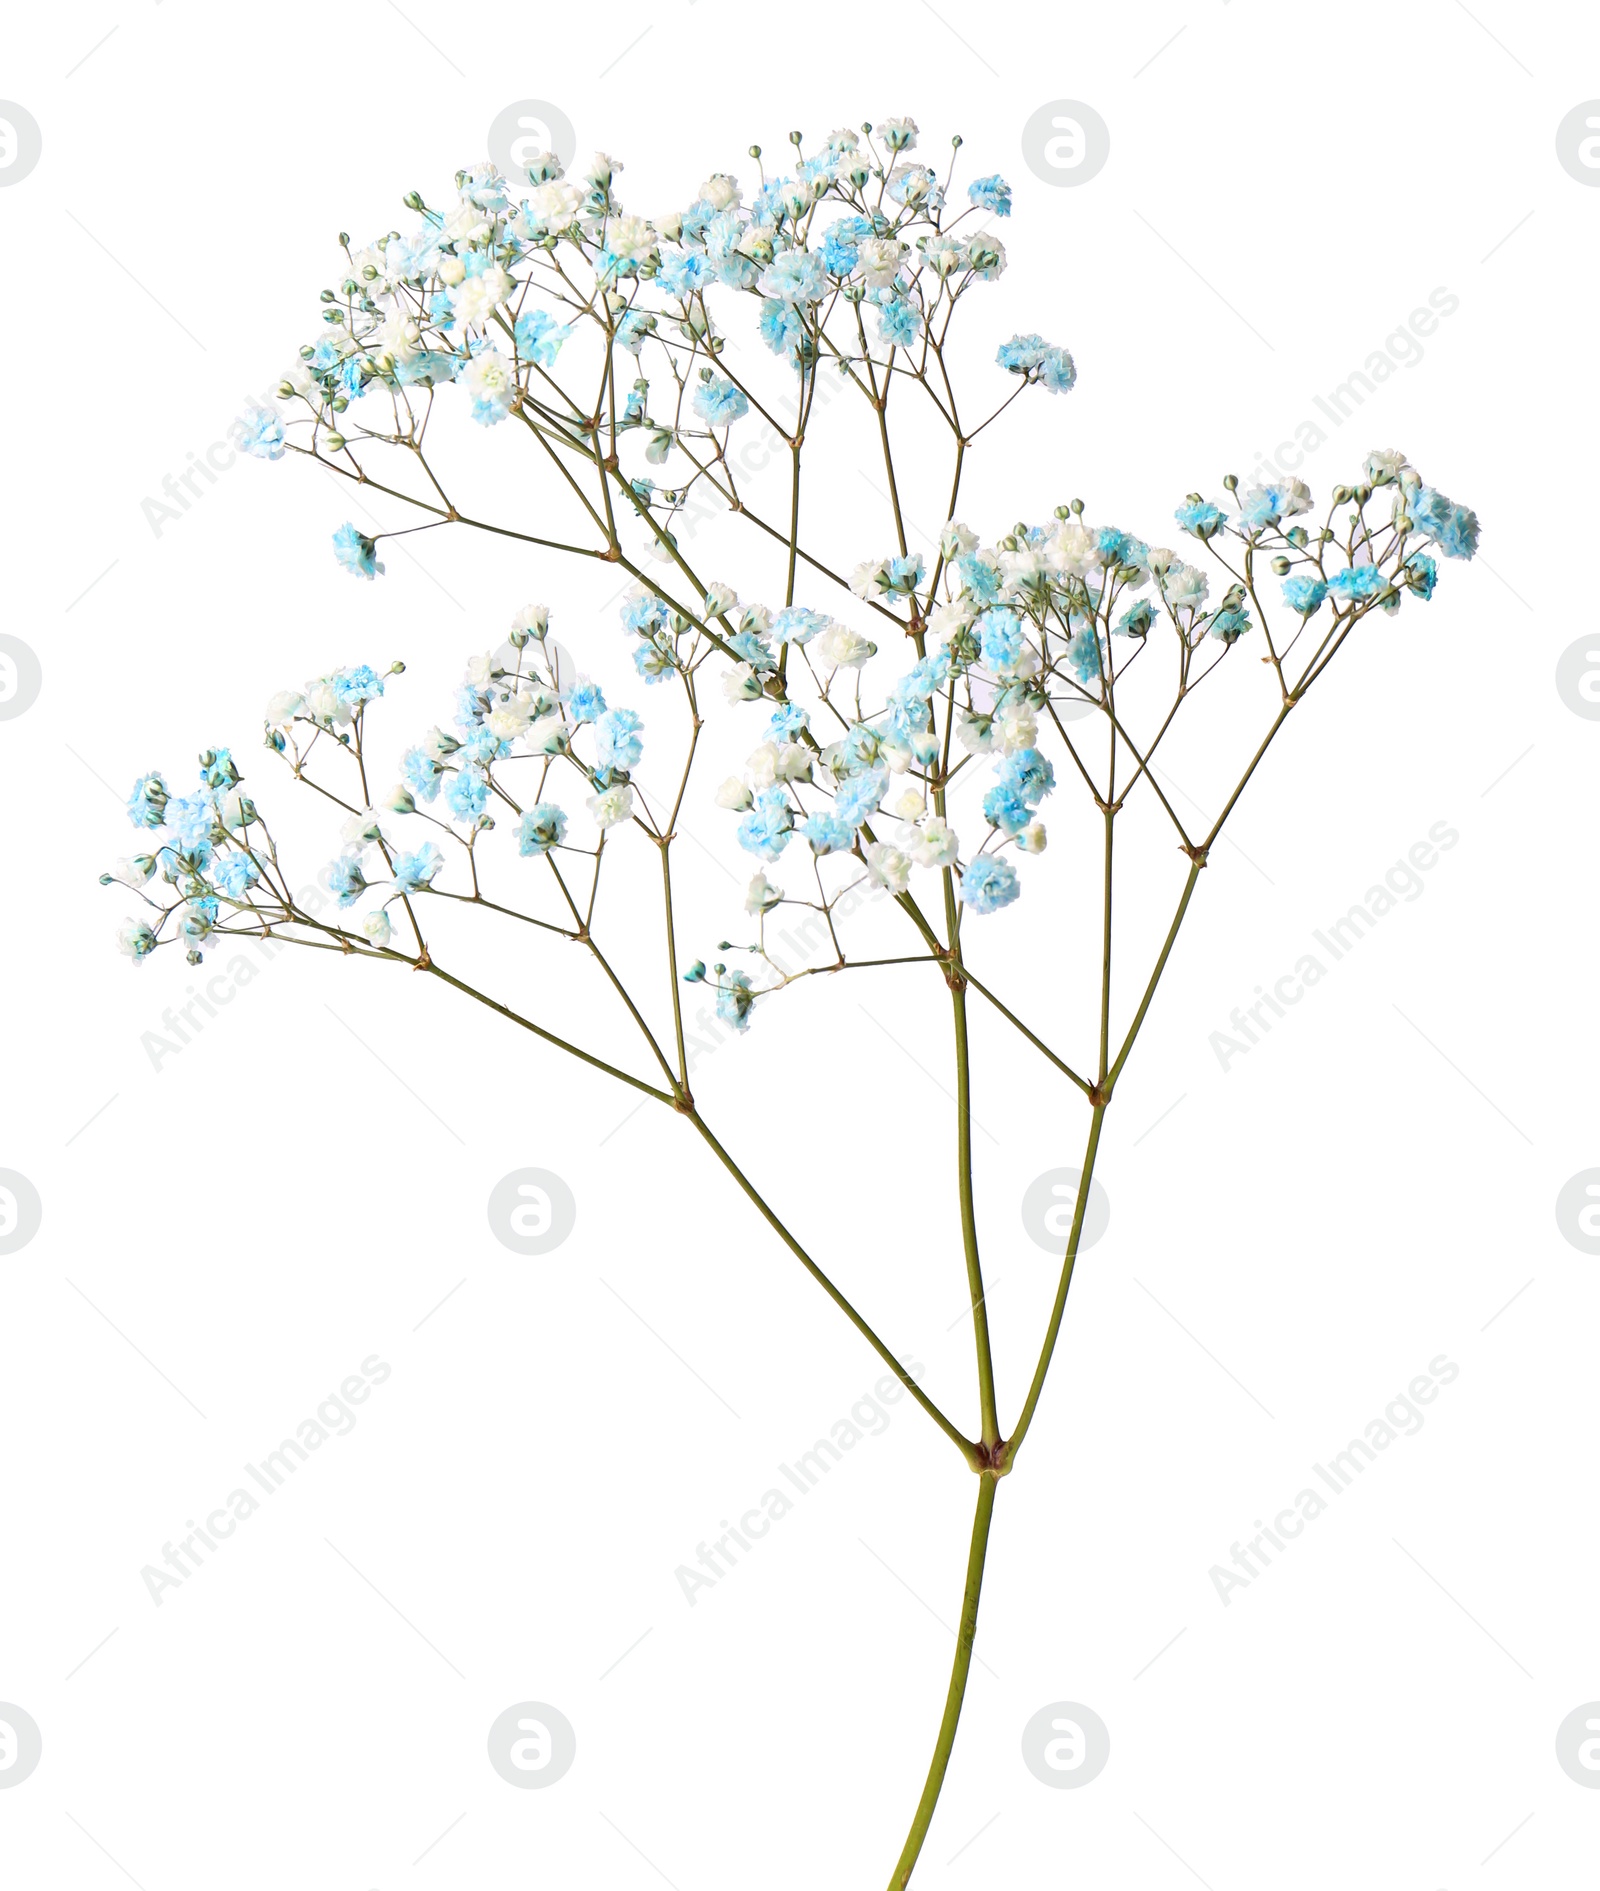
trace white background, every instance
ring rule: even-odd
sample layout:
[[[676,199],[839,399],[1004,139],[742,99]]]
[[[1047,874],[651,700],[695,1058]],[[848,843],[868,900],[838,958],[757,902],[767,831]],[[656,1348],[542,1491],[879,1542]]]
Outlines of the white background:
[[[608,587],[460,533],[428,535],[369,587],[337,570],[326,541],[350,505],[304,465],[240,463],[158,536],[141,512],[311,335],[335,235],[406,226],[405,189],[440,198],[506,103],[547,98],[624,163],[628,207],[664,213],[759,142],[904,111],[1015,188],[1011,268],[967,336],[973,375],[1016,327],[1069,344],[1082,376],[1069,400],[1023,402],[985,441],[963,511],[987,538],[1072,496],[1158,543],[1182,493],[1248,469],[1442,287],[1460,308],[1301,469],[1319,494],[1390,444],[1483,518],[1483,555],[1343,655],[1246,799],[1212,867],[1106,1130],[1110,1233],[1084,1257],[1039,1423],[999,1500],[968,1712],[917,1883],[1574,1888],[1591,1881],[1600,1801],[1557,1767],[1555,1727],[1600,1692],[1593,1481],[1597,1268],[1556,1226],[1557,1190],[1600,1159],[1592,1094],[1595,727],[1558,698],[1555,659],[1592,625],[1595,192],[1557,166],[1556,123],[1600,87],[1600,25],[1567,8],[1169,6],[857,8],[820,16],[671,0],[658,8],[197,7],[55,7],[13,24],[1,88],[42,123],[43,162],[5,191],[7,630],[42,656],[40,702],[4,725],[6,1073],[0,1160],[39,1188],[43,1231],[0,1265],[0,1406],[5,1424],[0,1691],[43,1727],[42,1766],[0,1803],[5,1878],[18,1886],[279,1887],[882,1885],[910,1820],[943,1698],[973,1491],[949,1446],[905,1404],[724,1581],[688,1607],[673,1574],[878,1380],[881,1369],[682,1127],[458,1001],[399,972],[287,953],[159,1069],[142,1040],[192,979],[174,953],[133,974],[110,947],[127,898],[94,882],[131,836],[107,789],[228,740],[267,806],[291,799],[253,744],[265,695],[340,662],[408,660],[383,724],[395,752],[444,710],[460,661],[537,595],[600,675],[622,674]],[[803,986],[695,1072],[700,1102],[796,1226],[965,1423],[976,1408],[953,1204],[951,1106],[900,1045],[949,1083],[943,992],[875,973]],[[1004,1414],[1014,1417],[1055,1273],[1019,1221],[1026,1183],[1081,1153],[1082,1101],[980,1020],[977,1153]],[[997,979],[1077,1046],[1092,1002],[1070,942],[1098,911],[1094,861],[1063,837],[985,941]],[[158,1609],[139,1573],[373,1352],[394,1370],[339,1437]],[[1207,1573],[1441,1353],[1460,1377],[1277,1564],[1224,1607]],[[1441,820],[1460,842],[1269,1038],[1223,1071],[1207,1039]],[[555,1256],[521,1260],[492,1239],[483,1204],[503,1173],[532,1163],[569,1180],[579,1223]],[[526,1699],[554,1702],[577,1728],[578,1764],[551,1791],[515,1792],[486,1763],[488,1724]],[[1021,1764],[1023,1723],[1060,1699],[1090,1704],[1111,1729],[1111,1763],[1082,1791],[1047,1791]],[[1021,125],[1053,98],[1088,100],[1111,125],[1110,163],[1081,189],[1048,187],[1021,160]],[[889,550],[888,523],[843,443],[819,526],[849,561]],[[703,952],[737,920],[734,883],[700,853],[684,945]],[[1223,704],[1181,782],[1202,804],[1233,766],[1250,717]],[[686,826],[736,869],[728,820],[701,795]],[[542,1003],[522,941],[502,940],[500,988]],[[1176,892],[1176,856],[1155,854],[1136,926]]]

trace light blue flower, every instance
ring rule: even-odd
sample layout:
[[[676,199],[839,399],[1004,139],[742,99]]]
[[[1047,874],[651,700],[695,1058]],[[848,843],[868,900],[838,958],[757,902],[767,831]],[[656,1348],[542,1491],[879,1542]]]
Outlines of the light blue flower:
[[[475,821],[486,809],[488,797],[488,780],[484,771],[474,764],[456,770],[445,792],[446,803],[456,819],[465,822]]]
[[[1299,575],[1285,579],[1282,589],[1284,600],[1290,609],[1305,617],[1315,612],[1327,596],[1329,586],[1322,579]]]
[[[656,279],[665,291],[683,301],[704,287],[709,277],[709,272],[704,258],[696,252],[677,251],[665,252]]]
[[[126,803],[129,820],[137,828],[155,829],[162,826],[169,792],[160,773],[153,772],[140,777],[135,783]]]
[[[1387,582],[1380,568],[1374,564],[1352,566],[1336,572],[1328,582],[1328,590],[1339,600],[1352,603],[1377,597],[1386,587]]]
[[[746,395],[724,377],[713,375],[698,385],[692,401],[693,412],[711,427],[725,427],[742,418],[750,409]]]
[[[217,820],[214,795],[207,793],[199,793],[191,796],[170,798],[166,803],[164,819],[167,828],[183,851],[193,854],[208,849]]]
[[[275,407],[255,406],[239,419],[238,444],[243,451],[253,456],[275,461],[283,457],[285,449],[285,432],[281,416]]]
[[[776,860],[789,843],[793,825],[792,813],[785,792],[776,786],[763,789],[755,795],[752,809],[738,825],[737,835],[741,847],[765,860]]]
[[[580,682],[570,692],[567,700],[568,714],[576,725],[595,721],[606,712],[607,705],[601,688],[592,682]]]
[[[1067,392],[1075,384],[1076,370],[1070,354],[1064,349],[1048,343],[1036,334],[1017,334],[999,347],[996,358],[998,365],[1027,379],[1037,380],[1053,392]]]
[[[1008,679],[1014,676],[1026,650],[1021,621],[1014,611],[1003,607],[986,612],[980,622],[982,658],[986,666],[996,675]]]
[[[1227,607],[1215,612],[1209,626],[1209,634],[1230,645],[1251,629],[1251,621],[1247,611],[1241,608]]]
[[[1037,749],[1027,748],[1016,752],[1001,761],[995,770],[996,780],[1031,809],[1037,809],[1044,798],[1053,791],[1056,779],[1052,762]]]
[[[832,812],[818,812],[809,816],[800,830],[816,856],[839,852],[849,852],[854,845],[856,829],[848,822]]]
[[[230,850],[214,865],[214,878],[223,891],[232,899],[241,900],[248,889],[259,881],[260,873],[255,861],[246,853]]]
[[[1479,534],[1479,521],[1472,511],[1454,503],[1436,489],[1422,485],[1410,498],[1409,509],[1417,530],[1435,541],[1442,553],[1448,557],[1470,559],[1476,552]]]
[[[914,342],[922,327],[922,314],[911,301],[903,297],[893,296],[880,305],[878,316],[879,337],[884,343],[907,348]]]
[[[1226,515],[1213,503],[1201,500],[1187,503],[1176,510],[1174,516],[1182,529],[1203,540],[1208,540],[1227,524]]]
[[[638,765],[642,755],[642,742],[637,732],[643,727],[641,717],[631,709],[621,707],[607,710],[596,722],[596,750],[599,766],[605,770],[627,771]]]
[[[790,743],[798,740],[802,732],[809,727],[809,714],[801,705],[786,702],[770,718],[767,731],[768,739],[781,743]]]
[[[523,814],[518,831],[519,854],[526,857],[539,857],[563,842],[567,826],[567,815],[558,804],[541,801]]]
[[[439,848],[430,841],[411,854],[396,853],[392,866],[394,885],[403,892],[413,892],[427,889],[443,865],[443,856]]]
[[[1138,637],[1146,636],[1155,618],[1155,608],[1149,599],[1139,599],[1132,603],[1113,628],[1113,633]]]
[[[829,273],[840,277],[848,276],[857,265],[859,244],[873,234],[873,227],[870,221],[857,215],[836,221],[824,232],[822,258]]]
[[[773,353],[792,357],[805,339],[807,332],[805,321],[799,310],[787,302],[775,299],[764,302],[759,319],[758,326],[762,338]]]
[[[548,312],[541,309],[526,310],[517,317],[514,328],[515,351],[521,359],[530,360],[543,367],[553,366],[562,346],[571,333],[571,325],[559,325]]]
[[[1430,600],[1436,587],[1438,566],[1435,561],[1425,553],[1418,552],[1407,558],[1405,567],[1410,588],[1425,601]]]
[[[766,297],[802,307],[817,304],[827,292],[826,269],[822,256],[801,250],[790,250],[776,256],[759,278],[758,287]]]
[[[368,886],[358,856],[342,856],[325,867],[324,882],[336,896],[340,907],[344,908],[356,903]]]
[[[1032,817],[1032,809],[1005,783],[998,783],[985,793],[982,804],[985,818],[1009,837],[1015,835],[1028,825]]]
[[[982,853],[974,859],[960,876],[960,891],[962,900],[970,911],[982,915],[994,912],[1016,900],[1020,892],[1016,870],[1010,860]]]
[[[336,560],[353,575],[370,579],[386,569],[376,558],[376,544],[374,540],[359,532],[353,523],[346,522],[332,534]]]
[[[401,764],[404,780],[417,800],[430,803],[437,798],[444,772],[440,764],[417,747],[405,751]]]
[[[741,1032],[747,1029],[755,998],[749,977],[740,970],[725,974],[725,980],[719,989],[716,1002],[716,1012],[719,1019],[732,1025]]]
[[[671,650],[653,641],[645,641],[636,646],[633,652],[633,659],[636,670],[647,686],[659,683],[676,670],[677,665]]]
[[[784,644],[804,645],[826,628],[831,620],[826,614],[805,607],[790,605],[777,612],[772,618],[770,632],[776,642]]]
[[[877,810],[888,787],[889,775],[887,767],[880,763],[841,783],[836,790],[832,813],[842,823],[854,831]]]
[[[1010,185],[997,174],[973,181],[968,188],[969,202],[1001,218],[1011,215],[1012,202]]]

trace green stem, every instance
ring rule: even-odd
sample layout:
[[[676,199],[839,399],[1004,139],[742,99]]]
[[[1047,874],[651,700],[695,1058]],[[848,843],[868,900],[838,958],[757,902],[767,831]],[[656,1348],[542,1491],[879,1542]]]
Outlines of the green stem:
[[[882,1359],[921,1408],[932,1418],[942,1432],[956,1445],[970,1468],[978,1469],[985,1460],[980,1447],[965,1437],[924,1391],[852,1303],[800,1245],[692,1106],[681,1110],[773,1230]]]
[[[957,1643],[944,1711],[927,1777],[905,1842],[889,1883],[889,1891],[901,1891],[909,1883],[935,1810],[952,1753],[971,1662],[990,1526],[999,1476],[987,1472],[980,1477]]]
[[[976,1223],[972,1167],[970,1072],[966,993],[959,969],[953,974],[952,997],[954,1009],[957,1075],[958,1190],[965,1259],[973,1319],[980,1398],[982,1443],[992,1452],[1000,1440],[991,1345]]]
[[[1094,1108],[1070,1234],[1050,1321],[1030,1388],[1015,1429],[1001,1448],[1000,1465],[1004,1471],[1010,1470],[1031,1423],[1049,1370],[1075,1267],[1106,1105],[1102,1102]]]

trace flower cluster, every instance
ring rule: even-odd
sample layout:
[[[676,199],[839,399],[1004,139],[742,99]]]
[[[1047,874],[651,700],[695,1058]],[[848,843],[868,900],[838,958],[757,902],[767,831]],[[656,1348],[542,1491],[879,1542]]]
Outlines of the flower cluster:
[[[791,371],[795,462],[821,372],[860,389],[881,415],[898,380],[914,381],[949,422],[961,456],[988,424],[958,428],[945,351],[953,315],[1008,259],[993,226],[1011,214],[1010,187],[993,174],[958,188],[923,159],[916,122],[896,117],[837,133],[752,190],[717,172],[684,208],[653,220],[623,208],[616,161],[601,154],[570,178],[554,155],[536,156],[521,186],[484,164],[460,172],[448,208],[407,197],[417,225],[345,251],[345,270],[323,294],[324,334],[304,347],[279,391],[291,414],[257,413],[250,449],[275,460],[293,449],[362,480],[365,454],[400,448],[428,483],[411,501],[442,524],[466,521],[427,455],[435,393],[459,387],[471,422],[490,428],[514,417],[550,461],[593,477],[601,553],[634,575],[620,615],[640,684],[681,692],[697,740],[708,662],[733,713],[752,721],[747,762],[713,797],[734,819],[729,838],[757,867],[744,904],[757,926],[748,970],[690,968],[740,1029],[759,998],[797,977],[766,953],[764,922],[785,903],[821,911],[842,966],[834,913],[857,886],[886,891],[930,939],[921,886],[943,884],[954,926],[1010,908],[1025,890],[1024,861],[1047,848],[1046,805],[1061,775],[1103,793],[1071,721],[1097,710],[1143,777],[1179,706],[1248,637],[1272,668],[1284,705],[1297,702],[1363,616],[1433,596],[1440,558],[1471,557],[1478,523],[1392,450],[1371,453],[1356,484],[1337,487],[1319,524],[1302,481],[1190,494],[1174,512],[1176,550],[1086,517],[1081,500],[987,540],[952,516],[927,557],[909,550],[896,500],[898,547],[812,589],[791,534],[781,604],[741,599],[740,586],[696,577],[673,535],[673,520],[702,480],[737,517],[786,542],[739,493],[726,433],[765,402],[725,351],[717,308],[749,305],[756,337]],[[506,647],[469,662],[451,720],[408,748],[389,794],[369,798],[362,714],[384,685],[370,669],[342,671],[272,699],[267,739],[301,778],[319,744],[353,753],[360,777],[325,881],[343,910],[370,903],[338,936],[391,950],[391,908],[403,901],[422,954],[412,901],[429,892],[479,900],[478,843],[508,818],[520,857],[545,861],[573,914],[558,855],[584,853],[597,874],[608,834],[632,824],[663,849],[669,841],[634,792],[644,725],[587,678],[558,677],[543,606],[518,614]],[[129,922],[123,945],[138,959],[171,937],[196,956],[217,928],[286,924],[287,889],[236,775],[177,799],[152,775],[136,788],[132,818],[163,837],[115,876],[143,887],[157,872],[174,891],[157,924]],[[996,361],[1016,381],[989,419],[1029,386],[1066,393],[1078,374],[1067,349],[1029,332],[1001,344]],[[1133,732],[1123,679],[1165,663],[1171,695],[1147,738]],[[338,561],[357,577],[381,574],[380,538],[346,523],[333,536]],[[626,556],[613,511],[642,522],[668,573],[654,576]],[[558,786],[578,779],[594,843],[578,847]],[[805,885],[791,897],[767,875],[801,860]],[[691,738],[675,805],[690,786]]]

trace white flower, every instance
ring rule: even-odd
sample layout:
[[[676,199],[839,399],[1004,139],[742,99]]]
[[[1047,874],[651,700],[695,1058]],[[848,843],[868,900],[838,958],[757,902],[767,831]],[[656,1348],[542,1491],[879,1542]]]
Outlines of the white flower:
[[[1036,547],[1025,545],[1015,552],[1002,551],[998,558],[1000,569],[1009,592],[1013,594],[1033,585],[1046,573],[1045,556]]]
[[[542,183],[534,188],[526,201],[522,220],[528,227],[530,235],[537,237],[569,227],[583,202],[583,193],[565,180]]]
[[[836,668],[843,667],[858,668],[876,653],[877,646],[847,625],[834,621],[818,638],[816,646],[824,663]]]
[[[300,692],[286,689],[278,691],[270,698],[266,708],[266,720],[269,726],[276,728],[284,728],[306,708],[306,699]]]
[[[345,852],[359,855],[371,843],[383,838],[378,813],[372,809],[355,811],[341,824],[340,837]]]
[[[918,865],[929,868],[941,868],[954,865],[959,853],[959,838],[943,818],[934,814],[929,814],[917,822],[910,837],[909,852]]]
[[[778,746],[775,742],[769,741],[759,745],[747,759],[748,778],[752,789],[758,789],[771,786],[777,778]]]
[[[437,763],[443,762],[461,746],[458,740],[434,725],[417,745],[428,758]]]
[[[388,945],[392,934],[392,928],[387,912],[380,909],[363,917],[359,923],[358,929],[374,947],[381,949]]]
[[[496,307],[510,299],[516,288],[515,280],[500,264],[494,264],[488,269],[465,280],[452,300],[456,322],[466,329],[481,329],[489,321]]]
[[[522,634],[542,640],[547,633],[550,614],[549,606],[544,604],[529,604],[518,611],[512,620],[510,627],[513,635]]]
[[[704,603],[707,617],[714,618],[726,614],[737,605],[737,594],[731,586],[720,582],[712,582],[707,588]],[[749,628],[741,624],[741,628]]]
[[[465,277],[465,264],[458,255],[446,255],[441,257],[437,271],[440,281],[448,288],[453,288],[461,284]]]
[[[728,776],[716,791],[714,799],[717,806],[730,811],[741,812],[747,810],[752,804],[752,796],[749,786],[739,776]]]
[[[703,183],[700,190],[700,198],[715,211],[723,211],[739,203],[742,194],[735,178],[724,173],[715,173]]]
[[[1188,608],[1193,611],[1203,605],[1208,593],[1209,583],[1207,574],[1196,567],[1185,565],[1176,565],[1169,570],[1163,583],[1163,594],[1174,609]]]
[[[858,261],[867,285],[872,288],[887,288],[893,284],[902,259],[907,253],[906,246],[891,238],[883,237],[872,237],[864,240],[858,247]]]
[[[416,811],[415,799],[409,787],[403,783],[396,783],[380,803],[381,811],[396,814],[410,814]]]
[[[811,781],[813,772],[813,760],[811,751],[802,743],[786,743],[779,746],[777,754],[775,773],[777,779],[784,782]]]
[[[760,681],[750,664],[741,662],[732,666],[722,674],[722,685],[726,699],[732,704],[759,699],[762,693]]]
[[[850,576],[849,587],[855,595],[867,601],[875,599],[886,590],[888,579],[888,561],[881,559],[874,561],[865,561],[855,566]]]
[[[308,687],[305,702],[306,713],[320,726],[325,728],[352,721],[352,712],[333,685],[324,679]]]
[[[1367,483],[1377,485],[1398,479],[1402,469],[1408,465],[1407,456],[1396,450],[1375,450],[1367,455],[1364,465],[1364,478]]]
[[[478,400],[508,409],[518,388],[512,364],[494,348],[487,348],[474,355],[460,377],[463,384]]]
[[[605,153],[597,151],[590,159],[582,174],[585,181],[600,190],[606,189],[616,173],[625,167]]]
[[[597,825],[604,831],[630,818],[633,810],[633,791],[630,784],[622,783],[587,798],[587,804]]]
[[[1017,844],[1025,852],[1031,854],[1040,854],[1045,850],[1047,843],[1046,831],[1042,823],[1036,819],[1020,832],[1017,837]]]
[[[534,699],[528,694],[504,699],[492,707],[484,719],[484,725],[499,741],[511,741],[527,732],[533,719]]]
[[[117,931],[117,946],[136,966],[154,948],[155,940],[151,929],[146,922],[130,918],[124,921]]]
[[[482,688],[491,680],[495,666],[493,653],[486,651],[481,653],[476,653],[468,659],[465,671],[466,680],[476,688]]]
[[[868,845],[865,851],[869,877],[874,884],[887,888],[890,892],[897,895],[906,891],[909,884],[911,864],[909,857],[896,847],[880,842],[875,842]]]
[[[904,821],[914,822],[923,812],[924,802],[922,794],[918,790],[908,789],[893,803],[890,811]]]
[[[769,883],[764,872],[757,872],[749,883],[745,900],[745,911],[752,916],[761,915],[775,907],[784,897],[783,890]]]
[[[977,535],[964,525],[952,519],[941,530],[939,541],[940,552],[947,562],[969,554],[977,548],[979,541]]]
[[[155,873],[156,861],[154,856],[146,855],[135,858],[127,857],[119,859],[110,870],[111,878],[131,888],[137,889],[143,887]]]
[[[531,752],[542,754],[554,754],[563,752],[570,746],[570,736],[560,712],[553,712],[534,722],[526,734]]]
[[[915,120],[909,117],[888,117],[876,129],[876,137],[894,151],[909,150],[916,148],[919,129]]]
[[[420,333],[417,323],[401,310],[395,310],[367,337],[367,347],[375,354],[389,354],[397,363],[408,360],[419,351]]]
[[[1051,569],[1059,575],[1084,578],[1098,566],[1096,537],[1077,519],[1073,518],[1061,523],[1046,542],[1046,552]]]
[[[1038,733],[1037,717],[1031,706],[1024,702],[1007,703],[996,719],[1000,749],[1007,755],[1035,746]]]
[[[929,619],[929,628],[937,640],[945,642],[970,626],[975,621],[976,611],[970,599],[962,599],[952,602],[942,603],[935,608]]]
[[[991,716],[962,711],[957,722],[956,734],[959,744],[968,754],[984,754],[992,752],[999,740]]]
[[[606,247],[613,256],[625,261],[644,261],[657,243],[657,233],[646,219],[631,215],[613,217],[607,220],[605,236]]]

